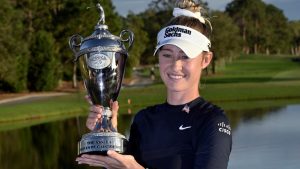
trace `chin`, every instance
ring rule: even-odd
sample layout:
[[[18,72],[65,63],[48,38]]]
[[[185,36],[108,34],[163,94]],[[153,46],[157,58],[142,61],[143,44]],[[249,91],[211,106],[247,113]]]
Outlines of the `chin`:
[[[168,91],[179,92],[184,91],[188,88],[184,88],[186,87],[179,85],[181,86],[175,85],[169,85],[166,87],[170,90]]]

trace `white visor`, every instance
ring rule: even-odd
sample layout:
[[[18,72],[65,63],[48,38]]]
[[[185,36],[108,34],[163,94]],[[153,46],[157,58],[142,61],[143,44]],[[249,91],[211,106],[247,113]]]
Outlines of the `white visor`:
[[[172,25],[162,29],[158,34],[157,39],[157,45],[154,54],[155,55],[159,48],[167,44],[169,44],[174,45],[178,47],[190,58],[194,58],[198,56],[201,52],[205,51],[209,51],[210,44],[210,40],[204,35],[198,31],[186,26],[178,25]]]

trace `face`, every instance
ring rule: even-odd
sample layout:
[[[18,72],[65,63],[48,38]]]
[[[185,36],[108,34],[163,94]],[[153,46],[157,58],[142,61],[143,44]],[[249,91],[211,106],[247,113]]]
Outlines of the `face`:
[[[175,92],[193,92],[198,91],[198,87],[200,79],[201,72],[203,68],[207,67],[211,59],[211,55],[208,51],[208,54],[203,52],[198,56],[194,58],[188,58],[184,52],[181,49],[174,45],[164,45],[159,51],[158,55],[159,55],[160,74],[162,79],[167,87],[168,91]]]

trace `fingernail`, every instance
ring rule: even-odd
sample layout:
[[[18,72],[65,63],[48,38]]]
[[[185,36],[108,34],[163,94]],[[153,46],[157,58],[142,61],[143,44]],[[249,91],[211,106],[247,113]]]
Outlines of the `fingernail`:
[[[108,150],[107,153],[109,155],[111,155],[115,152],[112,150]]]

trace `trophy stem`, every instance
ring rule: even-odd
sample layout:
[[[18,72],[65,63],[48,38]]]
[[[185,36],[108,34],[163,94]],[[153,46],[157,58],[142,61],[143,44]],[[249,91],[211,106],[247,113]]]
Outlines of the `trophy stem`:
[[[104,107],[103,110],[101,117],[96,123],[95,128],[94,126],[93,132],[117,132],[117,131],[113,126],[111,122],[112,112],[109,107]]]

